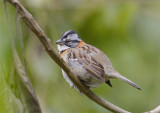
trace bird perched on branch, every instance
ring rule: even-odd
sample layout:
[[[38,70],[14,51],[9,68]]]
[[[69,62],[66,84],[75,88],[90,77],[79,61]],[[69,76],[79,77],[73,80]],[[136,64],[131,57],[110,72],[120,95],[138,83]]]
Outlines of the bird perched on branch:
[[[125,77],[123,76],[114,69],[109,59],[102,51],[91,45],[87,44],[81,40],[75,31],[71,30],[65,32],[60,39],[55,42],[57,45],[58,43],[58,49],[60,52],[60,54],[63,59],[70,67],[76,76],[87,86],[92,88],[96,87],[105,82],[107,84],[112,87],[110,80],[110,78],[115,78],[120,79],[126,82],[136,88],[140,90],[141,90],[141,88],[133,82]],[[73,83],[69,78],[66,73],[62,70],[63,75],[66,80],[70,85],[70,87],[76,87]]]

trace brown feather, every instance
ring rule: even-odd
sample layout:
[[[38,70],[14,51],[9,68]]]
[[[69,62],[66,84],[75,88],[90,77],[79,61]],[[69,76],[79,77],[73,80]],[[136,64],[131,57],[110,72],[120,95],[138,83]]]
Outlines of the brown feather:
[[[80,46],[76,48],[72,48],[68,51],[72,51],[68,53],[70,53],[73,54],[69,56],[71,56],[71,59],[78,59],[74,61],[77,62],[83,63],[82,64],[84,68],[84,70],[85,68],[88,74],[89,72],[91,76],[90,77],[100,81],[105,82],[105,77],[104,79],[105,72],[103,66],[94,59],[96,58],[93,58],[91,54],[87,54],[93,51],[90,49],[93,48],[89,45],[85,45],[85,44],[81,42],[82,43],[78,45]]]

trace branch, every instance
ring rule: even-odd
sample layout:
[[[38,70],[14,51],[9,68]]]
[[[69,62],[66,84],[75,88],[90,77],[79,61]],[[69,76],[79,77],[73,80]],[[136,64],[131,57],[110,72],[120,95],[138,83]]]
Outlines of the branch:
[[[40,40],[44,47],[47,52],[52,59],[66,72],[68,76],[72,81],[78,88],[81,92],[82,92],[89,98],[93,101],[100,105],[101,106],[113,112],[118,113],[129,113],[129,112],[120,108],[105,100],[94,93],[90,90],[88,92],[88,88],[82,84],[78,78],[74,74],[70,69],[68,65],[65,63],[56,50],[52,45],[51,41],[50,40],[44,32],[37,23],[33,17],[24,7],[18,0],[6,0],[11,4],[17,9],[19,13],[23,18],[22,18],[27,25],[31,30],[33,32],[34,32],[38,39]]]
[[[154,109],[150,111],[144,113],[160,113],[160,105]]]
[[[28,106],[26,107],[30,109],[26,109],[31,113],[42,113],[39,102],[38,101],[37,97],[32,87],[32,85],[24,68],[22,64],[15,48],[11,48],[13,49],[13,56],[16,69],[16,71],[17,71],[20,78],[23,83],[21,86],[23,91],[22,93],[23,93],[22,97],[21,97],[24,102],[28,103],[29,104],[24,104],[24,105]]]

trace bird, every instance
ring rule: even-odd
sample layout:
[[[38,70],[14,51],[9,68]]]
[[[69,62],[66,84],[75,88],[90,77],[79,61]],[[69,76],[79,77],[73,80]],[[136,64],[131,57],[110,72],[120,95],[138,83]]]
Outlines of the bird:
[[[142,89],[136,84],[130,80],[123,76],[115,70],[110,61],[108,57],[102,51],[95,47],[86,43],[83,41],[82,40],[74,30],[69,30],[62,35],[60,39],[55,42],[58,46],[59,53],[61,57],[69,66],[72,71],[79,79],[85,85],[90,88],[95,88],[99,86],[103,83],[105,83],[111,87],[112,87],[112,85],[110,79],[114,78],[116,79],[120,79],[124,81],[134,87],[140,90]],[[70,85],[71,88],[75,87],[76,88],[77,88],[74,84],[69,78],[68,76],[62,68],[62,72],[63,76]]]

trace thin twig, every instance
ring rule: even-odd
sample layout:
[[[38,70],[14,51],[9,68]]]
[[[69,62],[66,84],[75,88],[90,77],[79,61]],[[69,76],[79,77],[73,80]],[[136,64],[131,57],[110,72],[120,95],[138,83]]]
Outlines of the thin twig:
[[[83,85],[80,81],[74,74],[70,69],[69,67],[62,59],[55,48],[53,46],[50,40],[44,32],[37,23],[33,17],[24,7],[18,0],[6,0],[10,3],[16,8],[18,8],[19,14],[24,18],[22,18],[27,25],[35,34],[39,40],[40,40],[44,47],[47,52],[54,61],[66,72],[68,76],[78,88],[81,92],[82,92],[89,98],[93,101],[100,105],[101,106],[113,112],[118,113],[130,113],[127,111],[122,109],[117,106],[116,106],[100,97],[94,93],[90,90],[88,91],[87,87]]]
[[[42,113],[40,105],[36,95],[33,88],[26,71],[26,67],[23,66],[17,53],[16,48],[17,32],[17,27],[16,25],[19,25],[19,21],[17,21],[17,17],[19,8],[16,8],[16,12],[15,23],[15,39],[14,41],[13,33],[12,33],[10,24],[9,19],[8,13],[6,5],[6,1],[4,0],[4,4],[5,10],[7,21],[9,28],[10,36],[12,44],[12,48],[14,64],[15,64],[16,70],[23,84],[19,86],[21,87],[23,91],[19,94],[22,94],[20,98],[21,99],[27,103],[29,104],[23,104],[25,105],[23,106],[28,105],[26,106],[30,109],[27,109],[27,111],[36,113]],[[21,40],[21,47],[24,48],[23,46],[23,42]],[[21,39],[22,37],[21,32],[20,34],[19,35]],[[21,30],[19,27],[18,31],[22,32],[21,31]],[[24,54],[23,51],[22,54]],[[21,56],[24,57],[24,56],[25,55]]]
[[[26,90],[22,92],[24,92],[25,97],[24,97],[26,102],[28,102],[28,104],[27,104],[29,108],[28,111],[31,112],[38,113],[42,113],[40,105],[36,95],[33,88],[31,83],[26,72],[24,67],[21,62],[16,50],[15,49],[14,47],[13,51],[13,55],[15,64],[16,70],[18,73],[23,83],[23,85],[25,89]]]

